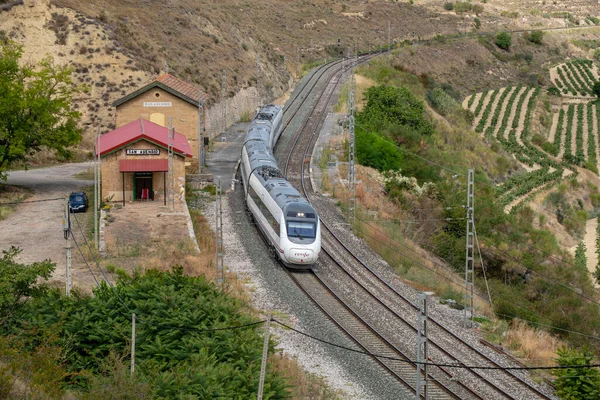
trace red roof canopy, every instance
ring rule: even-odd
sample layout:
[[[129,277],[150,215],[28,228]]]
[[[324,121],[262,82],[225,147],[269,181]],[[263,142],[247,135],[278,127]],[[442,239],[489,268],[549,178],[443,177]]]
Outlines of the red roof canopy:
[[[96,155],[99,148],[101,156],[119,149],[127,145],[141,140],[145,140],[168,149],[168,129],[162,126],[144,119],[135,120],[112,131],[100,136],[99,144],[96,148]],[[184,135],[174,132],[173,147],[174,152],[186,157],[192,157],[192,152],[187,138]]]
[[[120,159],[120,172],[157,172],[168,171],[168,159]]]

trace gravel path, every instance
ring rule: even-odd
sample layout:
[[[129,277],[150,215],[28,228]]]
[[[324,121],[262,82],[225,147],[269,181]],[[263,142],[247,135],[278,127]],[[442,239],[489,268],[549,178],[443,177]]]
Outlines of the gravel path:
[[[0,222],[0,249],[5,249],[11,246],[19,247],[23,251],[17,256],[17,261],[26,264],[49,259],[57,264],[51,279],[56,285],[64,285],[66,269],[65,244],[62,228],[62,223],[65,207],[65,199],[71,192],[86,186],[93,185],[93,181],[82,180],[73,178],[74,174],[85,172],[91,167],[91,163],[80,163],[66,164],[45,168],[9,172],[7,184],[18,185],[32,189],[35,194],[26,201],[61,198],[61,200],[34,202],[21,204],[8,218]],[[77,249],[73,247],[73,266],[72,277],[74,286],[91,287],[95,284],[85,265],[78,264],[76,256]],[[77,214],[78,221],[83,221],[85,214]],[[74,223],[74,233],[78,234],[77,227]]]

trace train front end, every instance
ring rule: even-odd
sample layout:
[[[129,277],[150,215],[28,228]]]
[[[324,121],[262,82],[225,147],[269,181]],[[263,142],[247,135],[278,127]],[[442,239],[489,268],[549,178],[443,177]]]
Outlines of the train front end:
[[[309,269],[317,262],[321,248],[321,239],[320,224],[318,216],[314,208],[308,203],[289,203],[283,210],[284,225],[282,223],[280,235],[282,252],[281,257],[283,262],[288,268],[299,269]]]

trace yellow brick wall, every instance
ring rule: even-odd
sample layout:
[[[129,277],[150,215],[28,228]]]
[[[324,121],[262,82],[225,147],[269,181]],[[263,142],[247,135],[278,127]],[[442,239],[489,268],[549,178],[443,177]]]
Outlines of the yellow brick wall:
[[[119,170],[119,160],[124,159],[168,159],[168,154],[167,149],[155,145],[144,140],[141,140],[102,157],[101,161],[102,201],[121,202],[123,199],[123,175]],[[184,157],[175,154],[174,161],[175,190],[176,198],[180,195],[184,195],[185,183],[185,162]],[[158,172],[153,172],[152,186],[154,191],[154,200],[164,202],[164,181],[163,176],[168,177],[168,173]],[[129,202],[133,200],[133,181],[134,173],[125,173],[125,201]],[[160,155],[126,155],[126,149],[160,149]]]
[[[198,108],[187,102],[159,88],[153,88],[130,100],[120,105],[116,109],[116,128],[120,127],[130,122],[141,118],[155,122],[151,115],[159,113],[164,115],[164,126],[168,127],[168,117],[172,117],[175,131],[186,136],[190,144],[193,156],[197,159],[198,151]],[[171,107],[144,107],[144,102],[171,102]]]

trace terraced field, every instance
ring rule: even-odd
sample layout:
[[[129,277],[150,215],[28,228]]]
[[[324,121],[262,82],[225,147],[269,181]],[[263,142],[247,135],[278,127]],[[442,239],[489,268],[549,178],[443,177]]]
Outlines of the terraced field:
[[[591,60],[580,59],[576,59],[559,65],[549,70],[550,74],[551,80],[563,96],[585,98],[593,98],[592,88],[594,83],[599,79],[599,73],[598,69]]]
[[[596,165],[599,158],[597,135],[597,117],[599,113],[595,112],[595,106],[587,105],[568,107],[553,118],[553,132],[548,144],[533,144],[530,130],[531,116],[541,89],[518,85],[476,94],[463,101],[463,106],[475,114],[473,127],[477,132],[482,133],[487,140],[499,142],[505,150],[523,164],[527,172],[513,176],[498,187],[498,194],[507,212],[517,209],[538,193],[552,186],[565,175],[571,174],[574,170],[570,165],[592,162]]]
[[[553,121],[548,139],[553,145],[554,152],[550,153],[567,163],[584,167],[598,173],[600,166],[598,162],[600,159],[600,151],[598,131],[600,113],[597,104],[590,102],[589,103],[563,104],[559,112],[554,115]]]

